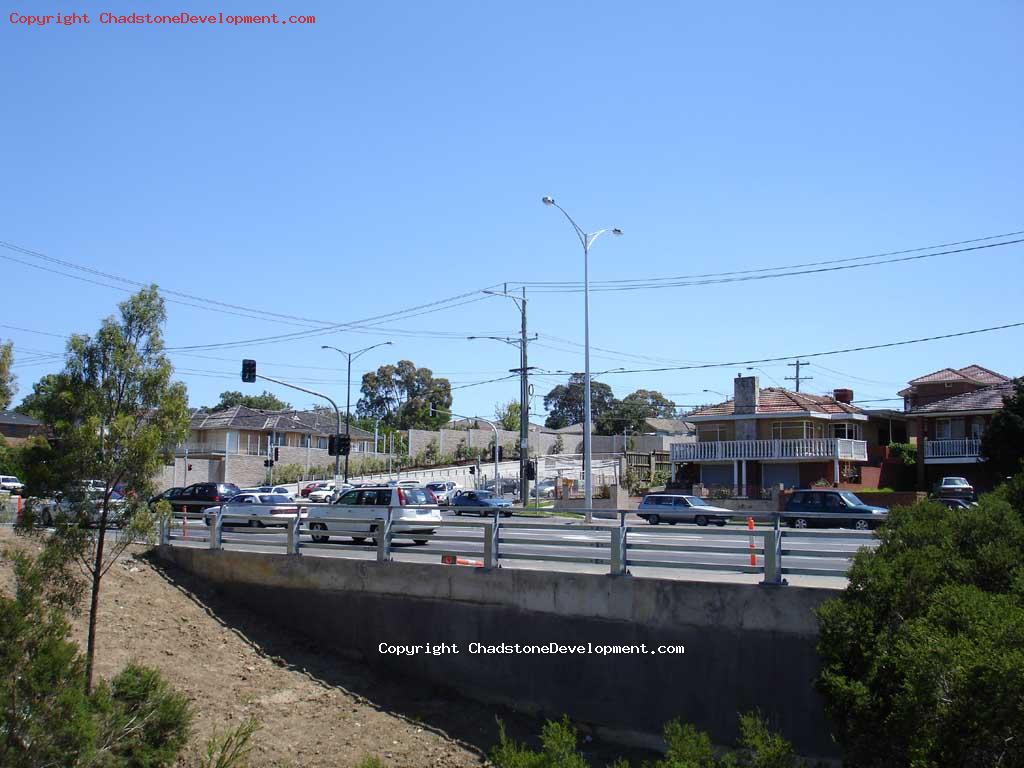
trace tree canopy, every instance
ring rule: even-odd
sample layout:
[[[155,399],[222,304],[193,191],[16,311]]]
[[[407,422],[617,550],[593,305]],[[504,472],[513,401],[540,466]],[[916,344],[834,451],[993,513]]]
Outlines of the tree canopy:
[[[510,431],[518,431],[520,427],[520,422],[521,404],[517,401],[513,400],[503,404],[499,403],[495,405],[494,417],[500,428]]]
[[[616,400],[610,409],[597,420],[597,431],[602,434],[621,433],[624,428],[634,432],[646,432],[645,421],[651,418],[673,418],[676,414],[676,404],[658,391],[639,389],[627,395],[621,400]]]
[[[1024,378],[1017,378],[1014,383],[1014,392],[1010,397],[1004,398],[1003,408],[994,415],[988,428],[982,436],[981,455],[986,458],[989,468],[1001,478],[1007,477],[1021,470],[1021,462],[1024,457]]]
[[[997,492],[983,495],[977,507],[953,510],[927,501],[891,511],[887,523],[878,531],[879,548],[860,550],[853,563],[846,591],[819,609],[820,630],[819,651],[824,665],[818,683],[846,754],[845,765],[866,768],[911,765],[922,768],[949,766],[1024,766],[1024,741],[1020,737],[1024,708],[1024,475]]]
[[[449,420],[452,401],[451,386],[447,378],[435,378],[429,368],[419,368],[411,360],[401,360],[396,365],[387,364],[363,375],[361,388],[362,396],[357,404],[357,415],[366,418],[379,418],[388,426],[400,429],[438,429]]]
[[[575,373],[570,376],[567,384],[555,386],[544,398],[544,407],[549,413],[544,425],[551,429],[559,429],[584,421],[584,373]],[[591,402],[592,418],[595,424],[612,409],[615,402],[611,387],[605,383],[596,381],[591,378]]]
[[[13,342],[0,344],[0,410],[6,410],[10,405],[17,390],[16,383],[16,376],[12,373],[13,357]]]
[[[99,590],[102,576],[127,545],[152,531],[152,518],[146,502],[150,494],[152,480],[177,443],[187,437],[189,418],[185,386],[171,381],[172,367],[163,350],[162,326],[166,318],[165,307],[155,285],[138,292],[119,305],[119,316],[105,318],[95,336],[75,335],[68,342],[64,369],[39,390],[34,406],[53,429],[55,446],[50,467],[51,480],[72,504],[66,525],[58,525],[58,532],[74,547],[81,565],[93,577],[86,658],[86,685],[91,689]],[[119,485],[131,490],[117,510],[123,532],[109,546],[105,538],[113,507],[111,501]],[[103,482],[102,497],[90,499],[79,482],[88,478]]]
[[[205,410],[218,411],[240,405],[259,410],[290,410],[292,406],[268,391],[264,390],[261,394],[256,395],[244,394],[239,391],[226,391],[221,393],[219,403]]]

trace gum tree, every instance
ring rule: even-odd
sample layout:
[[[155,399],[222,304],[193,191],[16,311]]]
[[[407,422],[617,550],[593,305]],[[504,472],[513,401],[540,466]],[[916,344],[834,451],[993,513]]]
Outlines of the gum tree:
[[[119,316],[105,318],[95,336],[75,335],[68,342],[65,366],[36,406],[53,426],[57,458],[53,469],[67,501],[59,521],[56,534],[69,542],[90,582],[90,597],[85,679],[87,692],[92,690],[98,604],[102,578],[123,551],[135,538],[152,536],[154,518],[146,503],[151,493],[152,480],[176,444],[187,437],[189,417],[185,386],[171,381],[172,367],[165,355],[161,330],[167,314],[155,285],[137,293],[119,305]],[[79,482],[85,479],[97,479],[103,490],[91,493]],[[121,529],[117,536],[107,536],[115,521]],[[118,489],[125,489],[124,499],[117,499]]]

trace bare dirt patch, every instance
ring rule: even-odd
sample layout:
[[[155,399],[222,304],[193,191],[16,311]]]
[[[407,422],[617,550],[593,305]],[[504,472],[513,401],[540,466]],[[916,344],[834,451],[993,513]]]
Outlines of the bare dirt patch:
[[[184,572],[167,570],[143,547],[133,547],[109,570],[101,591],[98,631],[97,672],[104,677],[112,676],[131,660],[159,668],[173,685],[192,700],[196,716],[193,739],[181,765],[194,765],[199,751],[211,734],[233,728],[252,715],[262,724],[254,739],[253,768],[349,767],[370,755],[395,768],[486,766],[486,753],[497,739],[496,715],[501,717],[517,740],[533,741],[542,723],[508,710],[501,711],[414,682],[383,679],[358,662],[326,656],[303,637],[286,632],[227,602]],[[594,741],[584,750],[596,766],[605,764],[624,751]],[[10,564],[0,557],[0,590],[10,595],[13,585]],[[5,529],[0,529],[0,545],[35,546]],[[85,614],[74,620],[74,639],[85,648]]]

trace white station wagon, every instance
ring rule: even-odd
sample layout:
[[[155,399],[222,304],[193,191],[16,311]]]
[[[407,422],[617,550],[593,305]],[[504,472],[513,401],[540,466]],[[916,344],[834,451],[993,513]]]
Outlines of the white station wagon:
[[[332,534],[348,537],[357,543],[363,543],[368,538],[375,539],[377,525],[374,520],[388,516],[388,507],[391,511],[392,530],[397,533],[417,533],[432,534],[442,519],[436,498],[427,488],[383,485],[353,488],[345,492],[334,502],[327,506],[309,506],[307,518],[310,530],[324,532],[311,534],[314,542],[320,543],[327,542]],[[345,518],[367,521],[350,523],[334,522],[329,518]],[[415,544],[427,544],[427,538],[414,538]]]

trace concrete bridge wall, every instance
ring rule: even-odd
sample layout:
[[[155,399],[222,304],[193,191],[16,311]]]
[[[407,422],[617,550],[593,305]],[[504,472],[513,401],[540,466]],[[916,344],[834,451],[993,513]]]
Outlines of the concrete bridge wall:
[[[717,744],[732,744],[737,732],[737,713],[758,709],[808,757],[835,757],[821,700],[811,687],[820,665],[815,650],[817,627],[812,609],[834,594],[831,590],[653,579],[509,569],[487,570],[465,567],[163,547],[160,557],[204,578],[228,597],[321,644],[325,654],[356,655],[374,668],[439,684],[480,702],[505,704],[536,715],[569,717],[627,739],[658,734],[664,722],[678,717],[710,732]],[[686,646],[684,655],[473,655],[468,650],[472,642],[521,644]],[[460,648],[460,654],[397,657],[379,653],[379,643],[395,645],[449,644]]]

